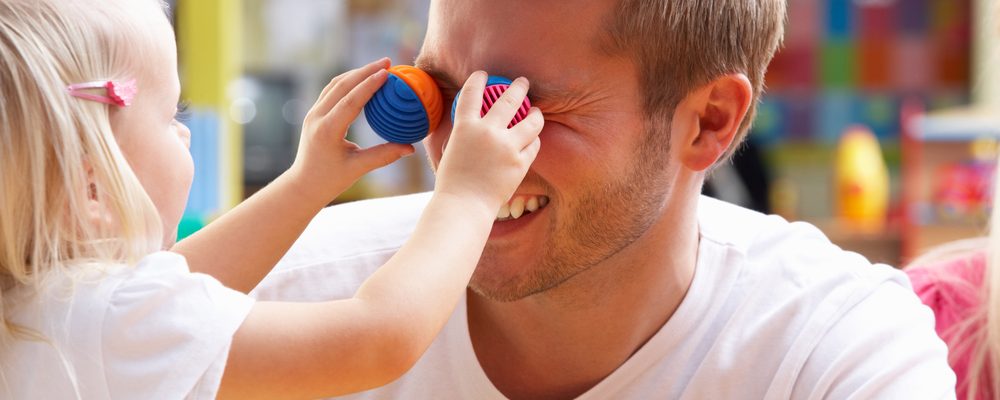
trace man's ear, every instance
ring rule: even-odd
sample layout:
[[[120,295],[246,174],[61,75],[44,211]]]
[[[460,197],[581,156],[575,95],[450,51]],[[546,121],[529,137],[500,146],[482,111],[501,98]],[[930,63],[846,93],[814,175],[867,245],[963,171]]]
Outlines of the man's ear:
[[[686,135],[682,141],[681,161],[687,168],[697,171],[707,170],[723,155],[732,143],[750,106],[753,90],[749,80],[742,72],[722,76],[691,92],[678,106],[678,110],[689,116],[688,120],[693,122],[693,126],[681,132]]]

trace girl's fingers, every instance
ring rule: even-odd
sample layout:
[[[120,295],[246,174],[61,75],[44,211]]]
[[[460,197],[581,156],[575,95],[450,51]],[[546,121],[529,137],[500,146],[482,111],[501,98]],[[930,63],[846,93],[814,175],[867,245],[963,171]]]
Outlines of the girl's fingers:
[[[544,116],[538,107],[532,107],[527,116],[515,126],[508,130],[508,134],[511,135],[515,145],[515,148],[522,149],[531,144],[537,138],[544,126]]]
[[[332,89],[341,79],[344,75],[338,75],[331,80],[324,88],[319,96],[318,96],[316,105],[315,103],[312,109],[316,109],[322,99],[326,98],[329,93]]]
[[[533,162],[540,150],[541,144],[540,139],[536,137],[536,138],[523,149],[521,154],[529,164]]]
[[[335,78],[328,84],[319,98],[313,108],[313,115],[322,116],[328,114],[333,107],[336,106],[341,99],[361,82],[375,73],[380,70],[384,70],[389,67],[389,62],[388,58],[383,58],[360,68],[354,69]]]
[[[332,125],[333,129],[346,135],[347,128],[359,115],[368,101],[382,86],[387,78],[388,72],[383,69],[379,69],[351,89],[330,111],[324,118],[324,125]]]
[[[413,153],[415,149],[412,145],[395,143],[384,143],[361,150],[354,154],[363,172],[369,171],[386,166],[399,159]]]
[[[509,124],[519,110],[528,91],[529,87],[529,83],[526,78],[520,77],[515,79],[494,104],[484,118],[498,121],[505,124]]]
[[[480,115],[483,99],[483,93],[485,89],[487,78],[487,74],[482,71],[475,71],[466,81],[459,95],[458,102],[456,106],[456,119],[470,117],[474,116],[477,120]]]

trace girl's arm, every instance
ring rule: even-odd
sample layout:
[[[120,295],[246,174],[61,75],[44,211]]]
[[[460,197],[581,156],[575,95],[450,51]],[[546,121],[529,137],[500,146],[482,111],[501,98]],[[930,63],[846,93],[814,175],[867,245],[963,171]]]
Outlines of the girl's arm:
[[[365,173],[388,164],[414,151],[411,145],[385,143],[365,150],[345,139],[347,128],[360,112],[371,95],[380,88],[386,79],[387,60],[383,59],[334,78],[324,90],[304,121],[298,154],[292,167],[270,184],[235,208],[193,235],[176,244],[171,250],[186,256],[191,272],[208,273],[229,287],[246,293],[253,289],[286,252],[318,212]]]
[[[470,279],[491,227],[483,222],[495,218],[495,211],[469,208],[467,201],[446,195],[434,194],[409,241],[359,289],[354,298],[322,303],[294,303],[258,302],[234,337],[218,398],[225,399],[319,398],[356,392],[386,384],[405,373],[420,357],[446,322]]]
[[[463,293],[478,261],[499,208],[515,190],[539,150],[538,136],[544,122],[540,112],[534,108],[525,120],[510,129],[505,128],[527,92],[527,80],[517,79],[484,118],[478,116],[486,77],[485,73],[475,73],[466,84],[459,102],[455,126],[439,168],[435,191],[411,237],[392,258],[365,282],[352,299],[318,303],[259,302],[235,335],[219,392],[219,398],[316,398],[357,392],[386,384],[405,373],[420,357],[446,322]]]

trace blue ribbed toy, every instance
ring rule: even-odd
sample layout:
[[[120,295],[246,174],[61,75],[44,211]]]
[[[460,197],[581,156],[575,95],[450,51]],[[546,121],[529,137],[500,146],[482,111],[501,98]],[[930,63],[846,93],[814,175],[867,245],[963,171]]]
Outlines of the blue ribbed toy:
[[[441,112],[441,96],[436,84],[430,76],[415,67],[401,65],[390,68],[386,83],[375,94],[364,107],[366,120],[378,135],[389,142],[411,144],[421,140],[437,127]]]

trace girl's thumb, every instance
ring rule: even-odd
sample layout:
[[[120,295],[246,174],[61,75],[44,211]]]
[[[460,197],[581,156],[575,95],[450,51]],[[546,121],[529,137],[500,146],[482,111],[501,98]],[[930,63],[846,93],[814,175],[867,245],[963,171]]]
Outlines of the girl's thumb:
[[[368,171],[383,167],[403,157],[413,154],[415,150],[413,146],[408,144],[388,143],[373,146],[362,151],[359,155],[359,161],[363,168]]]

